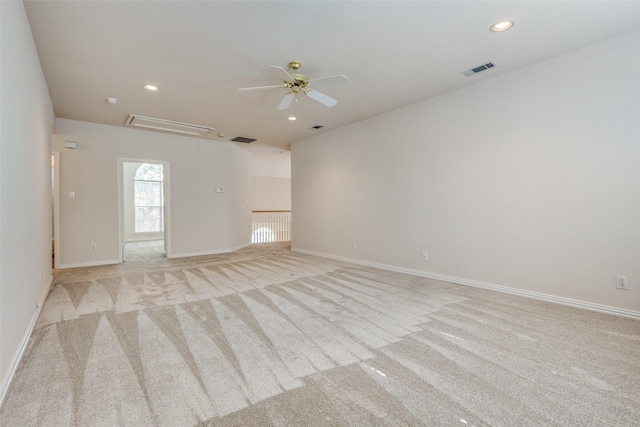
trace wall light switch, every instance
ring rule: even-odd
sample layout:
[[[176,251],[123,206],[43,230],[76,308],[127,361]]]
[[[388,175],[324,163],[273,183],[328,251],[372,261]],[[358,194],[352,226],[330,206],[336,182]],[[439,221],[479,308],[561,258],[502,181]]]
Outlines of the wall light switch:
[[[72,191],[68,193],[68,197],[71,199],[74,199],[76,197],[75,192]]]
[[[217,192],[215,193],[224,193],[224,188],[220,187],[216,187],[215,191]]]

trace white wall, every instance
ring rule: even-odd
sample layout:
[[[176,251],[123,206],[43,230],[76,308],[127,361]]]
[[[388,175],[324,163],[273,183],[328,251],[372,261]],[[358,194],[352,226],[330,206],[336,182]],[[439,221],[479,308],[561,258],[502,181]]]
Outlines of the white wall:
[[[249,145],[245,148],[251,153],[252,175],[252,210],[291,210],[291,152],[282,148],[258,145]]]
[[[264,176],[254,176],[252,179],[252,210],[291,210],[291,178],[284,178]]]
[[[253,176],[261,176],[283,178],[291,179],[291,151],[282,148],[257,144],[257,143],[244,145],[245,150],[251,152],[251,168]]]
[[[169,162],[165,187],[170,199],[166,220],[169,236],[168,255],[173,257],[226,252],[250,243],[250,218],[243,230],[239,228],[234,243],[232,239],[232,217],[244,218],[250,216],[250,206],[243,202],[250,197],[250,161],[247,154],[232,143],[206,140],[175,135],[61,119],[57,119],[57,134],[54,138],[54,149],[61,150],[60,171],[60,211],[61,267],[113,263],[118,261],[118,202],[117,165],[118,159]],[[77,150],[62,148],[64,141],[78,142]],[[215,187],[225,187],[225,193],[216,193]],[[67,194],[74,191],[77,198],[69,199]],[[89,250],[93,242],[98,246],[96,251]],[[246,175],[246,181],[237,178]]]
[[[640,312],[640,54],[640,32],[572,53],[340,129],[292,144],[293,249],[364,261],[582,301]],[[632,290],[624,291],[615,289],[615,274],[628,275]],[[421,262],[421,252],[428,252],[429,262]]]
[[[52,216],[51,199],[51,132],[54,121],[52,106],[22,2],[1,1],[0,6],[0,216],[0,396],[3,393],[33,324],[38,306],[48,288],[51,278],[51,220]]]
[[[234,250],[245,246],[251,242],[251,229],[252,225],[251,204],[251,199],[250,195],[251,191],[251,162],[252,156],[246,150],[238,149],[232,150],[231,163],[235,166],[231,168],[231,176],[232,182],[228,189],[231,199],[231,203],[236,207],[231,216],[231,227],[229,232]]]

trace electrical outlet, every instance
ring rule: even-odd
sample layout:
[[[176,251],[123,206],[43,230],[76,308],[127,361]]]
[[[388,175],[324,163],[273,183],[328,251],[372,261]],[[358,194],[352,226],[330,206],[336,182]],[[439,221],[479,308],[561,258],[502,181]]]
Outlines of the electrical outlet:
[[[617,289],[628,290],[629,288],[628,277],[626,276],[616,275],[616,287]]]
[[[97,250],[97,246],[94,242],[94,244],[91,244],[91,249],[92,251],[96,251]]]
[[[428,262],[428,253],[426,252],[422,252],[422,261],[424,262]]]
[[[357,250],[357,246],[355,242],[352,242],[352,250],[355,250],[353,251]]]

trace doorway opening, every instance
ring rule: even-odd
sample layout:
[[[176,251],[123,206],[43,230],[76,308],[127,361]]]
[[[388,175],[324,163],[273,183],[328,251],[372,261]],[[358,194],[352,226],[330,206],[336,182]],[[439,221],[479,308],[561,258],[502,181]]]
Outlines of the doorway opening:
[[[151,260],[168,256],[168,232],[167,228],[168,206],[168,193],[167,189],[168,175],[168,163],[155,161],[120,159],[120,217],[121,261]]]

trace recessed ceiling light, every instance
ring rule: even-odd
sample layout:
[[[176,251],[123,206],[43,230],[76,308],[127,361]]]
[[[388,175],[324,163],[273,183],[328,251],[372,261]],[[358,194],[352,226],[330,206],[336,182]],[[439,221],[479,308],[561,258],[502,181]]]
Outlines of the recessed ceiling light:
[[[500,32],[505,31],[511,28],[514,24],[514,22],[510,21],[504,21],[496,23],[489,29],[493,32]]]
[[[288,117],[289,122],[290,121],[294,121],[298,119],[294,116],[292,116]]]
[[[158,91],[158,87],[149,84],[144,86],[145,89],[151,91]]]

